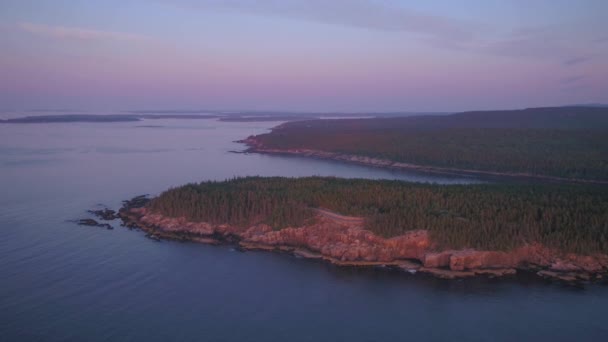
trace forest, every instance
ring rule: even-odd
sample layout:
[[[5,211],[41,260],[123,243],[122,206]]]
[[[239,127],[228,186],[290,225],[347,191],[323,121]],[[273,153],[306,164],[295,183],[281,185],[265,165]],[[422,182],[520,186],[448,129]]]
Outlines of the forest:
[[[608,253],[608,192],[605,187],[581,185],[527,184],[436,185],[387,180],[346,179],[327,177],[284,178],[245,177],[218,182],[212,181],[186,185],[163,192],[148,204],[151,211],[170,217],[184,217],[191,221],[233,225],[245,227],[265,222],[277,230],[313,222],[315,217],[314,208],[324,208],[345,215],[365,217],[366,229],[385,237],[398,236],[409,230],[426,229],[440,248],[471,248],[493,250],[507,250],[529,243],[540,243],[563,251],[587,254],[598,252]]]
[[[273,129],[270,133],[259,135],[254,138],[266,149],[308,149],[381,158],[393,161],[435,167],[541,175],[576,179],[608,181],[608,108],[562,107],[558,108],[541,108],[513,111],[469,112],[440,116],[426,116],[387,118],[332,120],[312,120],[286,123]]]

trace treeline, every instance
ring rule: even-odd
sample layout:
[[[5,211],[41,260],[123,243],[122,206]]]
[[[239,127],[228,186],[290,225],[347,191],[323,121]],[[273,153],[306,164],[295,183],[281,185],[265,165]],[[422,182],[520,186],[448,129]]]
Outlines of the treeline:
[[[499,184],[489,185],[436,185],[389,181],[313,177],[305,178],[271,178],[250,177],[221,182],[207,182],[187,185],[164,192],[150,203],[151,210],[172,217],[184,217],[190,220],[246,226],[264,222],[278,229],[300,226],[314,219],[314,208],[326,208],[345,215],[362,216],[366,218],[366,228],[385,237],[397,236],[409,230],[424,229],[429,230],[434,241],[444,248],[509,249],[527,243],[537,242],[566,251],[582,253],[608,252],[608,193],[605,188],[559,185],[538,185],[532,186]]]
[[[594,180],[608,180],[608,108],[541,108],[518,111],[473,112],[442,116],[364,119],[352,120],[319,120],[287,123],[269,133],[255,137],[266,147],[277,149],[296,149],[300,148],[359,155],[387,159],[394,161],[428,166],[541,175]]]

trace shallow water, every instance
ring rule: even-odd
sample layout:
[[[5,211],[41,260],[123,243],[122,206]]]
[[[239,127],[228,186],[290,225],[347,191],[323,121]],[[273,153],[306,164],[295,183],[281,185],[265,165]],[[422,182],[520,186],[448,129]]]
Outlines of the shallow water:
[[[407,340],[502,341],[524,340],[545,341],[608,341],[608,287],[595,285],[581,289],[554,284],[526,276],[510,280],[473,279],[449,281],[379,269],[346,269],[280,254],[258,252],[236,253],[231,247],[150,241],[141,234],[118,227],[114,230],[77,226],[66,221],[87,216],[86,211],[102,204],[117,209],[121,200],[145,193],[155,194],[167,188],[189,182],[249,175],[271,175],[294,176],[321,175],[457,183],[477,182],[471,178],[451,178],[412,173],[402,173],[312,159],[229,153],[244,147],[232,141],[266,131],[277,123],[230,123],[211,120],[154,120],[145,122],[0,125],[0,340],[13,341],[193,341],[385,341]]]

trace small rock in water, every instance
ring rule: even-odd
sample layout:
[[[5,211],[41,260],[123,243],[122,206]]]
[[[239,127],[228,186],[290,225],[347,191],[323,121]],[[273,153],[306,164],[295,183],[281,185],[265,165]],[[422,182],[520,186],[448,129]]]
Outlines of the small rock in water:
[[[139,229],[139,226],[136,224],[132,222],[130,222],[125,225],[128,229],[132,230],[135,229],[135,230]]]
[[[118,218],[118,216],[115,211],[107,208],[100,210],[89,210],[88,212],[96,216],[101,219],[108,221],[113,220]]]
[[[123,209],[140,208],[145,206],[150,200],[147,194],[143,195],[137,196],[129,200],[127,200],[123,201]]]
[[[158,242],[162,241],[161,240],[161,238],[159,236],[152,234],[146,234],[145,236],[148,238]]]
[[[78,226],[79,225],[86,226],[99,226],[99,224],[96,220],[87,218],[88,219],[81,219],[77,221]]]
[[[93,219],[87,218],[85,219],[81,219],[76,221],[72,221],[81,226],[100,227],[110,230],[115,229],[110,224],[106,223],[100,223]]]

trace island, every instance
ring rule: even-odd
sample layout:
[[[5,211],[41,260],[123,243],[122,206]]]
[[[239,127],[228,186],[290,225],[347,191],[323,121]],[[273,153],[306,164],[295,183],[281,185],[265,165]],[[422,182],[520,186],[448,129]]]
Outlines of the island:
[[[314,120],[288,122],[278,126],[268,133],[250,137],[241,141],[248,145],[247,152],[301,156],[319,158],[386,168],[503,179],[527,179],[538,181],[608,184],[608,107],[562,107],[536,108],[520,110],[468,112],[447,115],[398,117],[382,117],[362,119]]]
[[[119,114],[73,114],[41,115],[27,116],[5,119],[0,119],[0,124],[35,124],[66,123],[113,123],[136,122],[144,120],[170,119],[181,120],[193,120],[216,119],[223,122],[271,122],[276,121],[280,122],[308,120],[326,118],[356,118],[369,117],[371,114],[351,113],[327,113],[271,112],[228,112],[206,111],[190,111],[168,110],[163,111],[153,110],[146,111],[135,111]],[[392,113],[379,113],[373,114],[373,117],[382,117],[405,116],[414,115],[414,113]],[[436,113],[424,113],[430,115],[436,115]]]
[[[126,227],[143,229],[152,239],[171,239],[215,244],[222,243],[234,244],[243,249],[282,251],[302,257],[323,260],[341,266],[377,266],[397,268],[412,273],[426,273],[445,278],[479,276],[507,276],[522,272],[533,272],[543,277],[571,282],[605,279],[608,272],[608,193],[604,186],[577,184],[513,184],[437,185],[388,180],[345,179],[329,177],[286,178],[280,177],[246,177],[217,182],[209,181],[172,188],[149,200],[141,197],[126,202],[118,214]]]
[[[221,117],[213,114],[181,114],[159,113],[157,114],[109,114],[105,115],[87,114],[71,114],[49,115],[26,116],[2,120],[0,118],[0,124],[38,124],[43,123],[47,124],[52,123],[112,123],[135,122],[141,121],[145,119],[186,119],[190,120],[195,119],[216,119]]]

